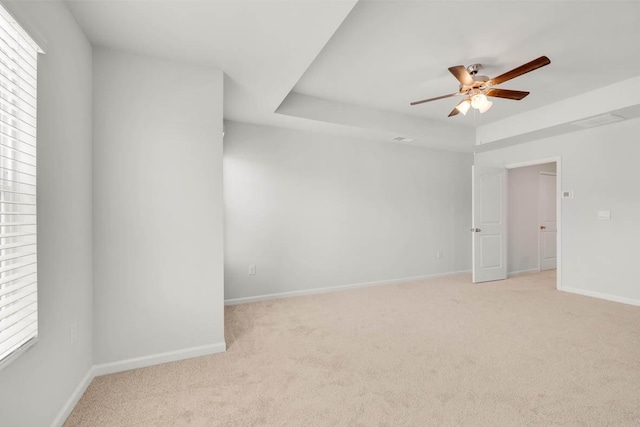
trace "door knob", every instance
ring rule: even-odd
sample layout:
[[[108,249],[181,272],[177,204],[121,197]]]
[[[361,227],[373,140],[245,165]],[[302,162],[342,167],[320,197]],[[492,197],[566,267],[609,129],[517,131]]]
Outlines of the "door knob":
[[[540,226],[541,231],[542,230],[545,230],[547,228],[544,226]]]
[[[471,228],[471,230],[469,231],[474,232],[481,232],[481,229],[479,228]]]

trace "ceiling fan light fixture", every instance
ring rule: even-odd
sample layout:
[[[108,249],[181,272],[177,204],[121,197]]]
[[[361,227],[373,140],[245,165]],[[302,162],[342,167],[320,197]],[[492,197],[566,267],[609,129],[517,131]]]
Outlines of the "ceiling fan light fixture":
[[[471,106],[471,101],[468,99],[464,99],[466,100],[461,101],[455,108],[461,113],[465,116]]]
[[[480,109],[488,102],[489,102],[485,94],[481,93],[475,93],[471,98],[471,106],[476,109]]]
[[[479,108],[480,113],[483,113],[489,110],[493,104],[493,102],[489,101],[487,101],[483,106]]]

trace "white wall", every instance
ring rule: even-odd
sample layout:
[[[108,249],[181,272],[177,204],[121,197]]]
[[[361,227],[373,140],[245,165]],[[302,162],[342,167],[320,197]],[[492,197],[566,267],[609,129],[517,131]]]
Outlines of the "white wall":
[[[116,362],[115,370],[136,365],[118,363],[131,358],[147,358],[145,364],[166,360],[155,356],[167,352],[179,352],[182,356],[224,350],[223,307],[222,95],[223,76],[220,71],[142,57],[126,53],[97,49],[94,53],[94,250],[94,361],[97,365]]]
[[[508,211],[507,215],[508,221],[508,273],[528,271],[538,269],[539,248],[538,243],[539,225],[539,176],[541,171],[556,172],[556,163],[546,163],[544,164],[517,168],[508,170],[507,186],[508,190]]]
[[[0,371],[0,425],[5,426],[49,426],[92,365],[92,225],[91,206],[92,70],[91,46],[64,5],[56,2],[2,2],[42,45],[47,54],[39,56],[38,71],[38,247],[39,337],[36,345]],[[77,325],[77,340],[72,343],[70,329],[72,324]]]
[[[226,231],[225,262],[225,299],[231,299],[343,285],[430,275],[470,269],[471,179],[472,155],[432,150],[408,145],[340,138],[319,134],[231,122],[226,122],[224,168]],[[249,264],[256,264],[256,276],[247,275]],[[437,249],[444,251],[441,259],[436,258]]]
[[[497,166],[556,156],[562,157],[560,170],[563,190],[574,190],[574,199],[562,199],[562,230],[561,279],[563,288],[593,295],[604,296],[640,304],[640,287],[637,282],[640,275],[637,244],[640,239],[640,228],[637,223],[640,216],[640,193],[637,186],[640,181],[640,169],[637,164],[640,157],[640,147],[637,136],[640,132],[640,119],[635,119],[478,154],[475,160],[478,165]],[[611,221],[597,220],[597,210],[611,210]]]

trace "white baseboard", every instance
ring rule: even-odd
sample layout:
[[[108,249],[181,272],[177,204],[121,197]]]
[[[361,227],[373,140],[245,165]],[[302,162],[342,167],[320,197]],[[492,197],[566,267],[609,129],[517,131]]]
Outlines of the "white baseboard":
[[[69,416],[80,399],[95,376],[94,371],[94,367],[92,365],[71,395],[54,420],[51,425],[53,427],[61,427]]]
[[[623,297],[597,292],[576,288],[566,287],[562,287],[557,289],[558,290],[590,297],[621,303],[637,306],[640,306],[640,300]]]
[[[306,290],[293,291],[246,297],[229,299],[225,300],[225,306],[264,301],[278,299],[312,295],[361,288],[392,284],[404,283],[442,277],[451,276],[459,274],[469,273],[470,270],[450,272],[430,275],[387,280],[354,284],[341,285],[323,288],[317,288]]]
[[[102,364],[94,365],[94,376],[98,376],[140,368],[159,364],[187,359],[226,351],[226,342],[195,347],[129,359]]]
[[[521,270],[510,272],[507,273],[508,276],[516,275],[534,272],[540,272],[539,268],[536,267],[536,268]]]
[[[226,351],[226,343],[223,342],[214,344],[190,348],[130,359],[98,365],[93,365],[88,371],[51,424],[52,427],[61,427],[71,413],[93,379],[98,376],[144,367],[170,362],[182,360]]]

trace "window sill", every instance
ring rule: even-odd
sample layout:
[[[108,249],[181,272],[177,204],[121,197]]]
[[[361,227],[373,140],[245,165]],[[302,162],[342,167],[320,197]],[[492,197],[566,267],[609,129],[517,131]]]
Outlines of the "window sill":
[[[38,337],[36,336],[25,343],[20,347],[14,351],[10,355],[0,362],[0,371],[5,368],[24,353],[32,348],[38,341]]]

